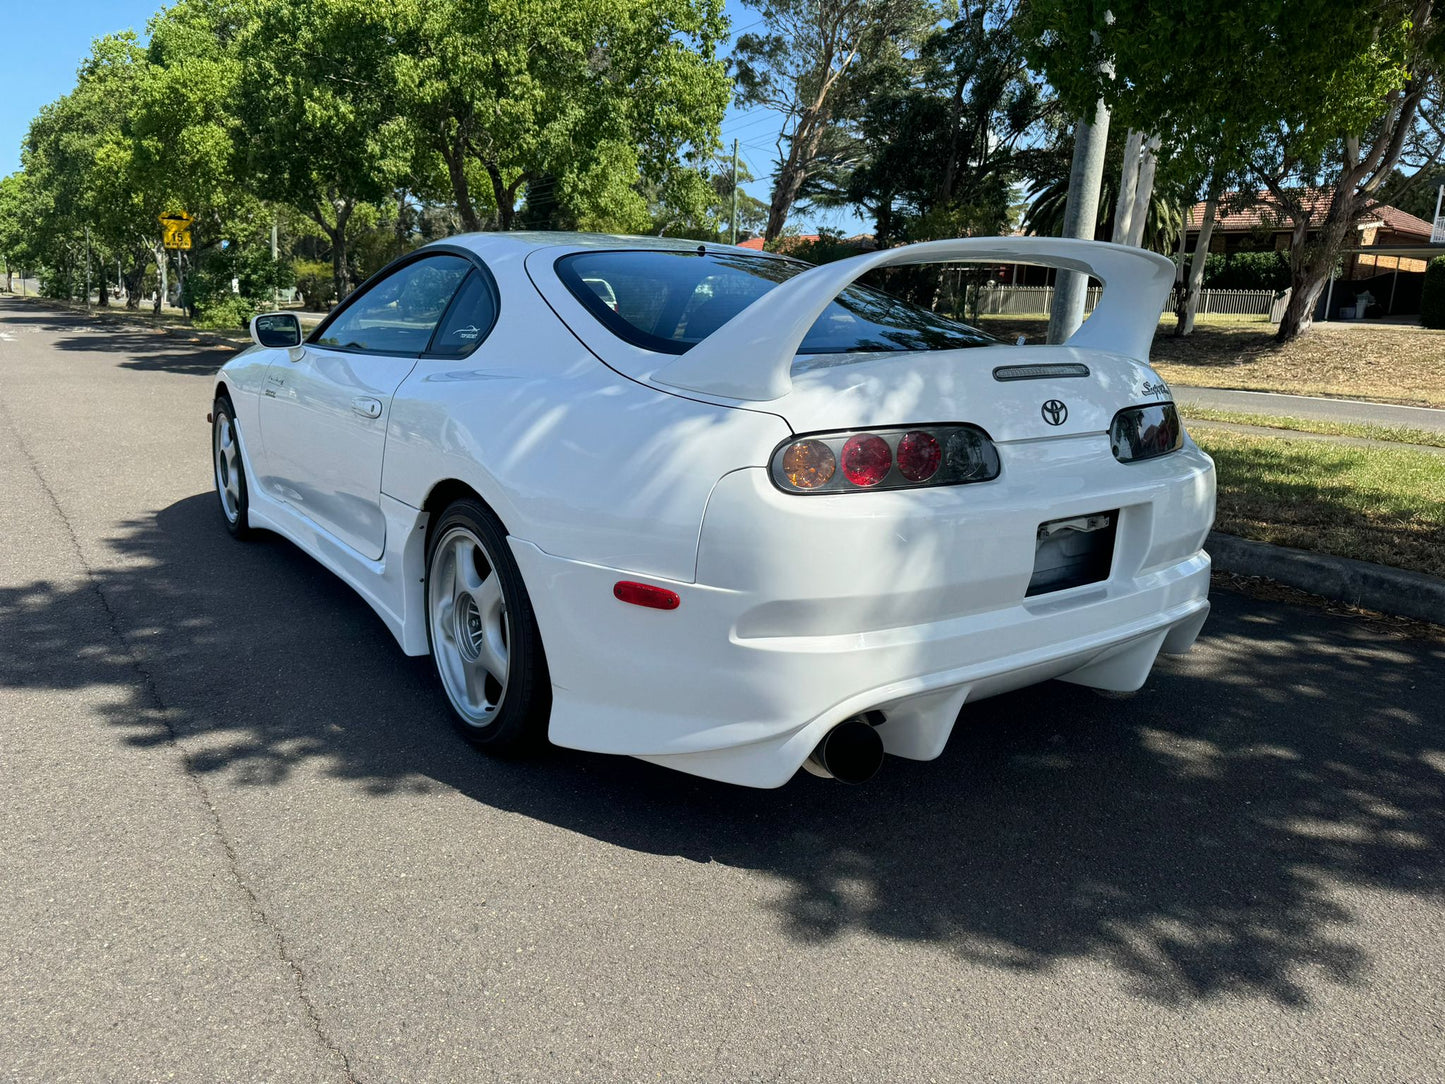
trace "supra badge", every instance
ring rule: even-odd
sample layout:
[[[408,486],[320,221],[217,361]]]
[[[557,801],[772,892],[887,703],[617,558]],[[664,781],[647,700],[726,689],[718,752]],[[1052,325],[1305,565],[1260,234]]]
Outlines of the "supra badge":
[[[1044,402],[1041,407],[1041,415],[1048,424],[1055,426],[1063,424],[1068,416],[1068,410],[1066,404],[1056,399],[1051,399]]]

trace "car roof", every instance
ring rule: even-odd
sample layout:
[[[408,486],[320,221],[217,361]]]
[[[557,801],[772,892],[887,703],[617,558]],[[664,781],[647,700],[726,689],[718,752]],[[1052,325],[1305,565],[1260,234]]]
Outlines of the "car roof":
[[[431,244],[457,246],[471,250],[484,259],[523,256],[533,251],[546,248],[566,248],[570,250],[609,249],[649,250],[695,252],[702,246],[708,252],[730,252],[756,257],[784,258],[734,245],[700,242],[694,239],[557,231],[518,231],[492,232],[488,231],[462,234],[438,240]]]

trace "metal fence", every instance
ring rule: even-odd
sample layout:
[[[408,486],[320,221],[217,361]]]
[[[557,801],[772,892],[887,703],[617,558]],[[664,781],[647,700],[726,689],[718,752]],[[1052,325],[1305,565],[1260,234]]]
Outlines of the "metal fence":
[[[980,315],[1047,315],[1051,309],[1054,287],[1000,285],[983,289],[979,304]],[[1202,290],[1197,314],[1256,318],[1262,322],[1268,320],[1275,297],[1273,291],[1221,290]],[[1102,293],[1102,288],[1094,287],[1086,291],[1085,311],[1091,313]],[[1162,311],[1172,311],[1173,297],[1167,298]]]

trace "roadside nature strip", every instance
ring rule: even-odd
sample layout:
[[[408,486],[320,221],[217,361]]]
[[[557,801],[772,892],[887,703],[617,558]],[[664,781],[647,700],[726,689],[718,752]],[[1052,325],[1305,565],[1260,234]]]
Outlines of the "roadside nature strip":
[[[1216,526],[1221,531],[1259,541],[1352,558],[1445,577],[1445,460],[1433,453],[1402,448],[1364,448],[1273,436],[1255,436],[1202,427],[1192,431],[1195,440],[1217,461],[1219,487]]]
[[[1399,426],[1345,422],[1224,410],[1182,404],[1180,412],[1187,422],[1218,422],[1330,436],[1339,436],[1386,442],[1445,448],[1445,432]]]
[[[1151,363],[1169,383],[1178,385],[1277,392],[1288,394],[1353,398],[1431,407],[1445,407],[1445,332],[1393,325],[1348,327],[1325,323],[1295,341],[1280,346],[1273,337],[1273,329],[1265,325],[1208,326],[1201,323],[1189,338],[1175,338],[1163,324],[1152,345]]]

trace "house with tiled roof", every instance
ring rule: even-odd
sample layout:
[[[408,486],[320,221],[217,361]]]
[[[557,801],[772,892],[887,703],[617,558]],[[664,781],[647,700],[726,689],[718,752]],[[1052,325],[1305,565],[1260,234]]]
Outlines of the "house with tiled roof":
[[[1261,191],[1252,203],[1242,202],[1236,193],[1224,196],[1210,241],[1210,253],[1229,254],[1240,251],[1288,251],[1293,226],[1270,193]],[[1353,249],[1416,247],[1430,243],[1431,224],[1399,208],[1374,202],[1355,225],[1356,238],[1345,247]],[[1351,252],[1346,259],[1344,279],[1368,278],[1384,272],[1424,272],[1425,260],[1386,253]],[[1206,205],[1201,201],[1191,209],[1186,220],[1186,251],[1194,251]],[[1320,190],[1304,194],[1303,201],[1315,221],[1324,219],[1331,193]]]

